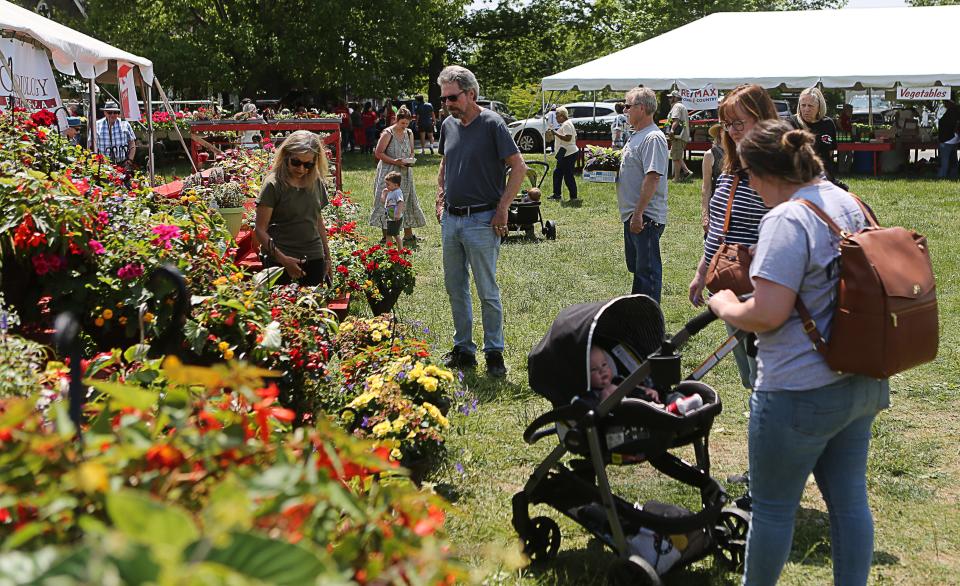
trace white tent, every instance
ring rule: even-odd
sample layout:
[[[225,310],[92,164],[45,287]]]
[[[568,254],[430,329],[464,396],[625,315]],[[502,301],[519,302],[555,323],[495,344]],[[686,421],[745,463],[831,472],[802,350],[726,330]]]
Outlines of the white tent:
[[[768,88],[776,87],[803,88],[820,83],[829,88],[889,88],[898,83],[904,86],[960,85],[960,62],[957,41],[960,6],[772,12],[716,13],[639,44],[543,79],[543,90],[600,89],[626,90],[641,84],[657,91],[674,87],[699,88],[710,82],[720,89],[729,89],[743,83],[756,83]]]
[[[116,61],[125,61],[136,65],[143,80],[149,85],[153,84],[154,74],[152,61],[124,51],[4,0],[0,0],[0,29],[5,33],[12,32],[16,37],[30,38],[44,45],[49,51],[55,67],[61,72],[68,75],[78,75],[86,79],[94,79],[107,72],[112,66],[115,71]]]

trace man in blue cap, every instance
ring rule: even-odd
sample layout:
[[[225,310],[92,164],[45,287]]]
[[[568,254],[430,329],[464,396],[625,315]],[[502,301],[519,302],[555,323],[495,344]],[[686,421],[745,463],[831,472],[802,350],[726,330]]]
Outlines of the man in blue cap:
[[[67,117],[68,126],[65,131],[64,134],[71,146],[76,146],[80,144],[80,138],[79,129],[82,125],[82,121],[80,117],[72,116]]]

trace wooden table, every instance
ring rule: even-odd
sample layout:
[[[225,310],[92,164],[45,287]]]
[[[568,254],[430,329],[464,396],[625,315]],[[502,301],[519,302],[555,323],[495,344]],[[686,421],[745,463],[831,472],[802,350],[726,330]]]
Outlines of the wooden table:
[[[880,152],[889,152],[893,150],[895,146],[893,142],[875,143],[861,143],[843,142],[837,144],[837,152],[873,152],[873,175],[878,177],[878,158]]]
[[[202,133],[233,131],[237,132],[256,131],[260,133],[264,141],[268,141],[272,132],[280,132],[301,130],[328,133],[323,142],[332,149],[335,161],[335,173],[336,189],[342,189],[340,118],[325,118],[307,119],[291,119],[266,121],[262,119],[240,120],[218,120],[190,121],[191,136]],[[191,155],[199,169],[199,161],[200,146],[197,141],[191,141]]]

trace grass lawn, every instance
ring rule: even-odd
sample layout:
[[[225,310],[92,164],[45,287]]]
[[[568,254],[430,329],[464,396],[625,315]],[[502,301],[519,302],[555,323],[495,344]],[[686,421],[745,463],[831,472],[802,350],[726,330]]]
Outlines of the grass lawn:
[[[454,542],[478,563],[518,546],[511,524],[510,500],[554,443],[550,438],[530,447],[521,440],[522,430],[549,405],[527,387],[526,355],[563,307],[573,303],[601,300],[628,293],[631,280],[623,262],[622,226],[618,219],[614,185],[580,182],[581,206],[544,200],[543,216],[558,223],[557,241],[513,239],[502,247],[498,270],[505,316],[506,359],[510,372],[505,383],[486,380],[482,366],[464,381],[480,400],[477,412],[456,418],[447,464],[431,480],[455,505],[448,524]],[[871,584],[960,584],[960,376],[957,352],[958,322],[958,228],[960,224],[960,184],[919,180],[851,179],[850,187],[873,206],[884,223],[912,227],[928,236],[938,282],[941,320],[940,356],[935,362],[896,377],[892,382],[892,408],[881,414],[874,426],[868,481],[876,528],[875,555]],[[415,170],[417,192],[430,223],[417,233],[425,239],[416,254],[417,280],[415,294],[401,298],[397,311],[403,319],[422,321],[437,352],[446,352],[452,344],[451,314],[442,281],[440,231],[432,216],[439,157],[421,155]],[[662,240],[664,263],[663,308],[669,330],[675,330],[696,313],[687,300],[687,287],[703,248],[699,221],[699,183],[671,184],[669,222]],[[501,572],[489,581],[498,584],[601,584],[612,555],[582,529],[550,508],[539,511],[559,521],[563,537],[559,559],[543,568]],[[711,444],[715,478],[745,471],[748,392],[741,388],[732,356],[712,371],[705,380],[720,392],[725,408],[715,423]],[[781,584],[826,584],[832,581],[826,507],[813,483],[805,493],[798,516],[792,555],[782,577]],[[651,499],[697,506],[698,495],[643,466],[611,469],[617,494],[641,502]],[[347,154],[344,165],[345,188],[367,212],[371,203],[375,170],[372,157]],[[710,558],[666,578],[666,584],[739,584],[739,577]],[[718,322],[693,339],[684,352],[685,370],[691,369],[725,338],[722,326]],[[483,340],[475,303],[475,340]],[[737,497],[744,489],[732,485],[729,491]]]

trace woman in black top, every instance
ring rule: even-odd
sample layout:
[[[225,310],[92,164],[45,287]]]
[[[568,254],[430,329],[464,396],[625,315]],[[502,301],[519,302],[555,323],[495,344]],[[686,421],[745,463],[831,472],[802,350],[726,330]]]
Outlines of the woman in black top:
[[[722,173],[724,154],[721,137],[722,128],[721,124],[715,124],[709,130],[709,135],[713,143],[712,147],[704,154],[702,162],[702,172],[701,199],[702,209],[701,220],[705,239],[709,228],[709,201],[716,189],[718,180]]]
[[[826,177],[833,182],[835,172],[835,166],[833,160],[833,153],[836,149],[836,127],[834,121],[826,116],[827,108],[825,99],[821,91],[815,86],[802,91],[800,95],[797,112],[791,119],[793,127],[811,132],[815,138],[814,150],[822,161]]]

